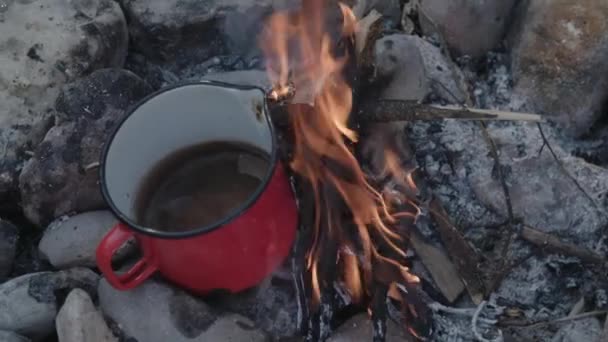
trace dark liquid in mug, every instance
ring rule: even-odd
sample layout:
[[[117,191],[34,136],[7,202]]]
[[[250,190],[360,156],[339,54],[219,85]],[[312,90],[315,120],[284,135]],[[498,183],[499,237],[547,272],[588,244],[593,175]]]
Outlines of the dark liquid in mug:
[[[263,181],[270,166],[270,156],[258,148],[245,144],[233,142],[214,142],[192,146],[173,153],[158,163],[144,179],[136,197],[136,209],[137,221],[141,225],[158,230],[175,232],[191,230],[213,224],[225,218],[252,197]]]

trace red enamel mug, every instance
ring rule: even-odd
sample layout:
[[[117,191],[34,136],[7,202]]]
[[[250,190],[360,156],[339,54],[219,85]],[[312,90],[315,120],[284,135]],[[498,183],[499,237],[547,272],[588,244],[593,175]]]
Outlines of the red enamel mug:
[[[100,171],[102,192],[105,200],[120,221],[104,238],[98,246],[96,255],[98,267],[111,285],[121,291],[134,288],[156,273],[173,283],[197,293],[204,294],[217,289],[237,292],[257,285],[285,260],[290,251],[295,236],[297,224],[297,209],[291,186],[284,166],[278,161],[275,135],[266,105],[264,91],[260,88],[239,86],[215,82],[199,82],[179,85],[159,91],[144,99],[130,111],[112,135],[103,152]],[[238,205],[237,209],[213,224],[186,231],[163,231],[137,224],[135,198],[141,182],[155,165],[173,152],[199,144],[217,141],[229,141],[249,144],[268,154],[270,162],[260,184],[252,196]],[[141,259],[127,271],[119,274],[112,268],[111,260],[118,248],[134,237],[141,250]]]

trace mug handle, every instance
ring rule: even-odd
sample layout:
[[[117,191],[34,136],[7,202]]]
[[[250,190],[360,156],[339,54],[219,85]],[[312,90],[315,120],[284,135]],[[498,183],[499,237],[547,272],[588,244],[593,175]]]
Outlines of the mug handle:
[[[123,274],[116,274],[112,267],[112,257],[121,246],[130,239],[134,237],[134,233],[123,223],[117,223],[102,240],[98,246],[96,253],[97,265],[109,283],[114,287],[120,290],[127,290],[135,288],[157,271],[157,266],[149,262],[145,255],[134,265],[129,270]]]

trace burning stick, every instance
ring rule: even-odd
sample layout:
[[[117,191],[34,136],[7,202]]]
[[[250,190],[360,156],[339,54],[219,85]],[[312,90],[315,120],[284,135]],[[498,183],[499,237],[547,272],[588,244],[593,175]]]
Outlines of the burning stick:
[[[286,86],[277,86],[272,88],[266,95],[267,100],[274,104],[286,104],[291,102],[295,95],[296,91],[295,85],[293,82],[289,82]]]
[[[451,119],[474,120],[495,120],[518,121],[530,121],[537,122],[542,121],[542,116],[535,114],[508,112],[504,111],[477,109],[471,108],[462,108],[454,106],[440,106],[420,104],[416,101],[390,100],[378,100],[374,101],[369,101],[361,105],[357,113],[358,120],[363,123],[426,120]]]
[[[394,100],[375,100],[364,103],[359,107],[356,115],[359,122],[367,124],[374,123],[423,120],[423,121],[448,119],[465,120],[504,121],[516,121],[543,122],[542,115],[535,114],[472,108],[463,108],[455,106],[440,106],[436,105],[422,104],[416,101]],[[295,85],[291,84],[287,87],[278,87],[271,90],[268,94],[268,99],[273,102],[277,103],[286,104],[291,103],[296,95]]]

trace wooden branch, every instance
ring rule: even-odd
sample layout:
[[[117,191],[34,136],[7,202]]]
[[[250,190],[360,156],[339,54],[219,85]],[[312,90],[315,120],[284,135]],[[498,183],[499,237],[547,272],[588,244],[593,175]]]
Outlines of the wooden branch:
[[[479,276],[480,272],[478,266],[480,262],[480,258],[470,245],[466,241],[458,229],[453,224],[448,217],[447,213],[438,199],[434,198],[430,204],[430,212],[436,223],[436,226],[441,239],[450,257],[454,263],[466,288],[474,303],[478,305],[482,302],[485,294],[485,285]]]
[[[504,111],[491,110],[468,108],[462,108],[454,106],[441,106],[422,104],[416,101],[392,100],[373,100],[364,102],[360,105],[356,114],[358,120],[362,123],[371,123],[401,121],[431,120],[450,119],[479,120],[531,121],[536,122],[542,121],[542,117],[537,114],[508,112]]]
[[[435,283],[445,298],[452,304],[466,288],[460,278],[455,266],[449,258],[439,249],[423,241],[423,238],[417,232],[413,232],[410,236],[410,243],[419,258],[431,275]]]
[[[597,253],[583,247],[580,247],[570,243],[562,241],[562,240],[555,236],[538,230],[529,226],[524,226],[521,235],[523,239],[537,246],[552,252],[576,257],[584,262],[603,266],[607,265],[607,259]]]

